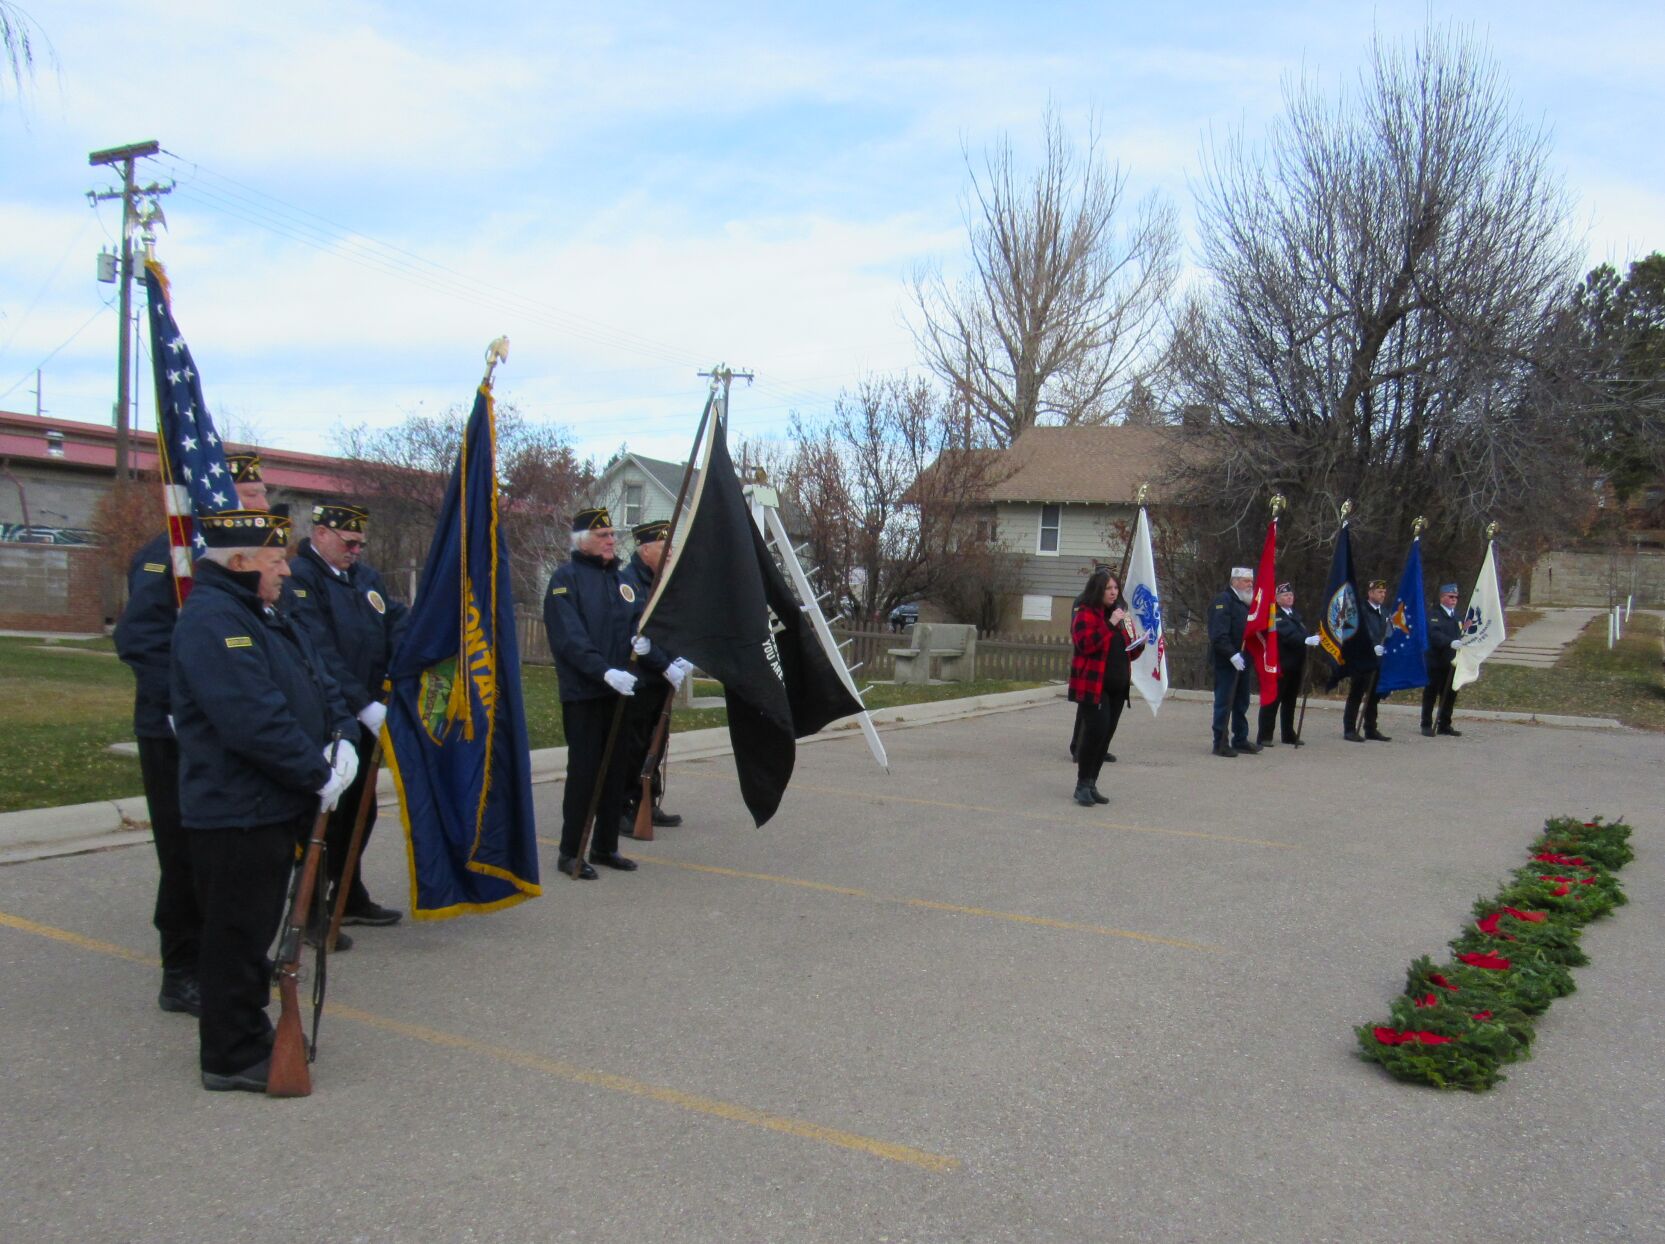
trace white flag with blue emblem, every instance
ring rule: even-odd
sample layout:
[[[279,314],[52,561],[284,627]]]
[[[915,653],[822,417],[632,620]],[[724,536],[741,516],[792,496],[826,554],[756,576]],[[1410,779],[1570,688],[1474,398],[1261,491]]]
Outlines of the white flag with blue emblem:
[[[1144,639],[1144,646],[1131,663],[1131,683],[1156,714],[1168,688],[1161,596],[1158,588],[1148,518],[1145,508],[1140,507],[1123,597],[1130,612],[1130,623],[1137,639]]]
[[[1506,638],[1504,614],[1495,561],[1493,544],[1489,541],[1486,556],[1463,622],[1464,635],[1455,654],[1454,664],[1453,689],[1458,689],[1478,679],[1482,663]]]

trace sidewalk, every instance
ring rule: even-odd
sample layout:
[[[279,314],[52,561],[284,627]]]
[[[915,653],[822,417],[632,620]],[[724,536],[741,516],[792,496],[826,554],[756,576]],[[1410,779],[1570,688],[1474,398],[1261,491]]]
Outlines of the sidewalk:
[[[1540,619],[1507,636],[1504,642],[1486,659],[1500,664],[1542,668],[1552,668],[1566,647],[1581,634],[1590,621],[1602,615],[1604,610],[1589,607],[1545,608]]]

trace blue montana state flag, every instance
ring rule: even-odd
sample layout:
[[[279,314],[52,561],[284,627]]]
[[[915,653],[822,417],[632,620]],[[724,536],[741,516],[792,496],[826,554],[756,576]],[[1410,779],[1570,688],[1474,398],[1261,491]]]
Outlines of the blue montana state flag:
[[[481,383],[466,430],[461,455],[448,486],[414,606],[390,665],[391,694],[386,723],[386,758],[398,792],[410,859],[413,916],[420,920],[499,910],[541,893],[530,782],[529,754],[505,536],[498,526],[494,408],[489,384]]]
[[[1427,684],[1426,655],[1428,649],[1427,620],[1419,537],[1415,537],[1410,547],[1389,618],[1377,690],[1382,694],[1400,690],[1423,687]]]
[[[192,356],[173,317],[166,274],[159,263],[149,259],[144,267],[158,427],[157,449],[176,587],[182,600],[192,581],[192,555],[205,546],[193,523],[196,515],[241,509],[226,455],[209,413]]]
[[[1318,631],[1321,646],[1336,666],[1327,684],[1332,689],[1343,680],[1377,669],[1374,647],[1361,619],[1361,594],[1357,586],[1348,525],[1344,522],[1340,528],[1329,578],[1318,619]]]

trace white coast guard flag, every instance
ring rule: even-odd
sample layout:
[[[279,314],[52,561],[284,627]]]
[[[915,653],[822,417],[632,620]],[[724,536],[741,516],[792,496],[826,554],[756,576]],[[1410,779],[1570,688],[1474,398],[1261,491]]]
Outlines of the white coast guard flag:
[[[1155,715],[1168,690],[1168,673],[1166,665],[1161,599],[1155,572],[1148,519],[1145,508],[1141,507],[1134,536],[1124,596],[1136,638],[1144,638],[1144,647],[1131,664],[1132,686],[1144,697]]]
[[[1478,680],[1481,664],[1504,640],[1506,635],[1504,614],[1494,556],[1493,544],[1489,541],[1487,552],[1463,622],[1464,645],[1456,650],[1454,661],[1453,690]]]

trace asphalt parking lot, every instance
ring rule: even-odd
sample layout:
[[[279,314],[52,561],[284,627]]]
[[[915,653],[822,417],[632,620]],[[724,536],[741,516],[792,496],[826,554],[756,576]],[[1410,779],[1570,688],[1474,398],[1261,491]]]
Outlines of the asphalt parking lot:
[[[153,857],[146,846],[0,867],[1,1237],[8,1241],[1059,1241],[1644,1240],[1665,1238],[1665,920],[1660,735],[1460,721],[1464,738],[1431,740],[1384,716],[1392,744],[1345,744],[1335,712],[1311,713],[1307,747],[1229,761],[1211,757],[1205,704],[1129,709],[1101,784],[1112,804],[1090,811],[1070,803],[1069,706],[1059,703],[884,733],[893,772],[881,773],[853,733],[803,747],[782,813],[761,831],[746,821],[727,758],[673,763],[669,804],[687,820],[650,844],[625,843],[641,871],[578,884],[553,873],[560,785],[539,786],[545,896],[488,918],[360,930],[355,950],[334,960],[314,1096],[290,1102],[199,1089],[193,1023],[154,1007]],[[1622,875],[1632,903],[1584,937],[1593,962],[1542,1021],[1535,1055],[1489,1095],[1441,1094],[1394,1083],[1353,1056],[1352,1025],[1379,1020],[1413,956],[1440,953],[1476,898],[1516,864],[1547,814],[1627,817],[1639,858]],[[404,850],[386,813],[367,861],[372,893],[406,907]]]

